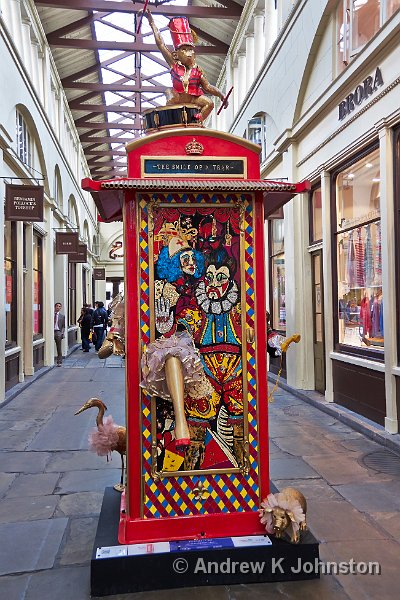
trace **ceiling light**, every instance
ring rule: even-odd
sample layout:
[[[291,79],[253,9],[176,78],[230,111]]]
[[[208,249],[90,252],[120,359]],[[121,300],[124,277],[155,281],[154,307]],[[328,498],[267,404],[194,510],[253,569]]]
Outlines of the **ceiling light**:
[[[350,179],[353,179],[355,177],[353,173],[350,173],[346,176]]]
[[[373,166],[373,164],[369,162],[368,161],[365,165],[366,168],[372,168]]]
[[[374,182],[380,182],[381,179],[376,177],[371,180]]]

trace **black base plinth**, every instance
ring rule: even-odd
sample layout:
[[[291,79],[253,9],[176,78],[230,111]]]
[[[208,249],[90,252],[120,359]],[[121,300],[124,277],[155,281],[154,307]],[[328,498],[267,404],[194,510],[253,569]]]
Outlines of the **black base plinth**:
[[[119,546],[117,537],[118,533],[120,502],[120,494],[112,488],[106,488],[97,530],[91,564],[91,596],[102,596],[149,590],[202,586],[242,584],[313,579],[319,577],[319,543],[309,531],[303,533],[300,544],[294,544],[271,537],[272,545],[266,546],[229,547],[219,548],[208,547],[186,550],[176,550],[162,553],[116,556],[112,556],[114,547]],[[106,558],[96,558],[99,548],[110,549],[110,556]]]

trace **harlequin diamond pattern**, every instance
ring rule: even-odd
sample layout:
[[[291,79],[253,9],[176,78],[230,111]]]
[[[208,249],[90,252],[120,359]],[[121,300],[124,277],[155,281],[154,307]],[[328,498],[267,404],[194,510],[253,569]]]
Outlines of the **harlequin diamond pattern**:
[[[142,392],[142,421],[143,467],[145,496],[143,512],[145,518],[181,515],[202,514],[255,510],[259,506],[258,489],[257,439],[255,349],[250,345],[247,354],[248,420],[249,453],[250,471],[248,476],[244,476],[240,473],[167,477],[155,483],[151,475],[151,398]],[[140,196],[140,293],[142,338],[144,345],[150,341],[149,272],[149,266],[147,212],[146,207],[149,201],[157,199],[161,203],[168,202],[193,203],[197,204],[227,202],[235,203],[239,199],[238,195],[175,194],[158,194],[151,197],[145,193]],[[253,248],[254,244],[252,222],[252,199],[250,195],[243,195],[239,198],[246,203],[244,251],[245,255],[246,315],[247,326],[254,327],[254,313]],[[195,500],[192,490],[201,481],[204,487],[203,500]]]

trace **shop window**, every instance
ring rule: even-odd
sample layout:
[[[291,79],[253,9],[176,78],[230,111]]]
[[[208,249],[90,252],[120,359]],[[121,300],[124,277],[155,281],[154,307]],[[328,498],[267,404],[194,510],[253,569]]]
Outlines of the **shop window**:
[[[8,349],[17,345],[17,277],[16,254],[16,222],[5,221],[4,228],[4,264],[5,286],[5,348]]]
[[[43,305],[42,301],[43,297],[43,265],[42,242],[42,237],[34,232],[33,239],[33,336],[35,340],[43,336]]]
[[[318,187],[311,192],[310,209],[310,244],[314,244],[321,241],[323,236],[322,231],[322,202],[321,189],[322,188]]]
[[[373,37],[379,30],[387,19],[391,17],[400,7],[400,0],[341,0],[338,5],[337,12],[337,72],[342,71],[351,60]]]
[[[285,266],[284,243],[284,219],[275,219],[269,222],[270,258],[271,271],[270,290],[270,308],[272,329],[284,332],[286,329],[286,315],[285,292]]]
[[[383,314],[384,306],[382,290],[382,237],[380,215],[380,182],[379,149],[350,165],[336,176],[336,196],[337,218],[336,238],[338,282],[338,338],[339,344],[365,349],[369,349],[383,352],[384,346]]]
[[[258,144],[261,148],[260,158],[260,162],[264,161],[266,157],[266,136],[265,119],[264,115],[260,115],[252,117],[248,124],[247,133],[244,137],[254,144]]]
[[[396,11],[400,9],[400,0],[387,0],[386,7],[386,17],[387,19],[391,17]]]
[[[32,161],[32,139],[28,129],[28,127],[22,115],[17,110],[16,115],[16,134],[17,150],[17,154],[20,159],[26,166],[31,167],[33,166]]]
[[[68,265],[68,323],[72,324],[76,323],[77,319],[76,298],[76,263],[69,262]]]

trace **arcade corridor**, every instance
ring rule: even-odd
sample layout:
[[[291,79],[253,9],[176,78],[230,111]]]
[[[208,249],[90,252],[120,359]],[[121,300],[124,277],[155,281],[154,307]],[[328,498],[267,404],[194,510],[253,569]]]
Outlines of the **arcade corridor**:
[[[96,412],[90,410],[78,416],[73,414],[90,396],[98,396],[104,400],[117,423],[122,423],[124,416],[124,362],[115,356],[101,362],[92,352],[84,355],[77,351],[64,361],[62,369],[51,369],[0,409],[0,444],[1,450],[0,485],[0,597],[9,600],[83,600],[89,599],[90,558],[104,489],[119,480],[119,457],[115,452],[110,463],[87,450],[87,435],[95,423]],[[270,407],[271,477],[278,488],[293,484],[305,494],[309,506],[308,519],[311,530],[320,541],[321,561],[379,561],[382,575],[323,575],[319,581],[184,589],[172,591],[176,600],[196,599],[209,600],[249,600],[261,598],[299,598],[331,600],[392,599],[400,584],[398,564],[400,536],[400,500],[399,457],[338,420],[279,388]],[[370,454],[379,451],[398,475],[386,474],[365,466]],[[171,597],[171,590],[117,596],[134,600],[157,600]]]

